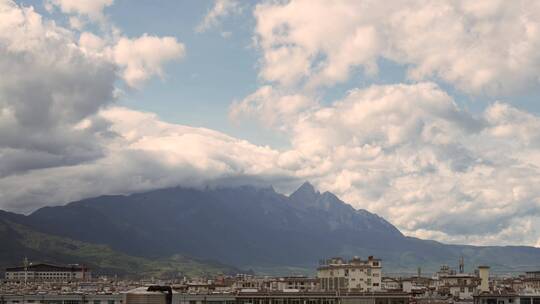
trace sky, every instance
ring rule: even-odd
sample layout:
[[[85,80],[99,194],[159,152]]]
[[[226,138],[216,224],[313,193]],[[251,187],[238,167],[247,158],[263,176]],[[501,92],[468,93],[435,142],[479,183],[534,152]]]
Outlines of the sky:
[[[407,235],[450,243],[485,245],[540,245],[540,2],[533,0],[434,1],[316,0],[267,1],[209,0],[201,1],[157,0],[0,0],[0,209],[27,214],[39,208],[105,194],[125,194],[178,185],[188,187],[241,185],[271,185],[286,195],[307,180],[320,190],[333,192],[349,204],[382,215]]]

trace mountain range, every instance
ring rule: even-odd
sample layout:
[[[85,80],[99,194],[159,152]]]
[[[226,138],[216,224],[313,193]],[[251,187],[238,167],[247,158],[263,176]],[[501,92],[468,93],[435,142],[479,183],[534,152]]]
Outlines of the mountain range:
[[[198,275],[206,273],[231,273],[250,270],[268,274],[312,273],[321,259],[334,256],[352,257],[373,255],[382,258],[384,271],[393,273],[414,272],[420,267],[427,272],[435,271],[442,264],[457,265],[459,258],[463,256],[470,270],[481,264],[490,265],[496,271],[517,272],[540,267],[540,249],[526,246],[486,246],[452,245],[405,236],[393,225],[381,217],[365,210],[356,210],[329,192],[320,193],[307,181],[289,196],[278,193],[272,188],[262,188],[250,186],[197,189],[177,187],[127,195],[101,196],[54,207],[44,207],[28,215],[0,211],[0,243],[5,250],[0,251],[0,266],[19,264],[25,255],[32,260],[60,263],[85,263],[102,273],[169,275],[178,274]]]

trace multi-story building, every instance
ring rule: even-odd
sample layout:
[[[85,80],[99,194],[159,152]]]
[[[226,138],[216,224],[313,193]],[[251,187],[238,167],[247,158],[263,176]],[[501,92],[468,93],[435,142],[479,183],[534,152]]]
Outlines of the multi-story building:
[[[317,269],[317,278],[321,289],[325,291],[334,291],[338,290],[359,291],[363,292],[370,291],[377,291],[381,290],[382,268],[382,264],[381,260],[370,256],[366,261],[356,257],[347,262],[341,258],[333,258],[326,261]]]
[[[46,264],[35,264],[32,265],[8,268],[5,271],[5,279],[9,281],[72,281],[77,280],[82,281],[90,278],[91,274],[89,270],[86,267],[78,265],[61,266]]]
[[[417,276],[409,277],[401,278],[400,283],[402,289],[401,290],[405,292],[410,293],[415,296],[424,295],[429,292],[433,283],[433,279],[432,278]]]
[[[491,291],[489,292],[483,292],[474,296],[474,304],[540,304],[540,294],[522,294],[511,292],[499,291],[495,292]]]
[[[232,287],[235,290],[270,290],[270,279],[262,277],[257,277],[253,275],[239,274],[236,277]]]
[[[303,276],[293,276],[289,277],[282,277],[274,279],[270,283],[270,290],[275,291],[285,291],[289,290],[302,291],[313,291],[317,289],[317,281],[316,279]]]
[[[530,293],[539,292],[540,292],[540,271],[528,271],[530,272],[526,272],[523,281],[523,290]]]
[[[477,289],[480,284],[480,279],[474,274],[459,273],[455,274],[444,275],[439,277],[438,288],[438,292],[441,294],[447,294],[459,299],[472,299]]]

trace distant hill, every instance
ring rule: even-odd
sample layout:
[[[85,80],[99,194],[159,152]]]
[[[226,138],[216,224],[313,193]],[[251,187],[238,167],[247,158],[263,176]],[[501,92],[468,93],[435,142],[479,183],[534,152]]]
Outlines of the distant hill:
[[[434,271],[442,264],[457,265],[460,256],[464,256],[468,266],[473,267],[480,264],[487,264],[499,271],[522,271],[526,269],[540,267],[540,248],[513,246],[499,247],[495,246],[483,247],[444,244],[437,242],[407,237],[386,220],[365,210],[356,210],[329,192],[319,193],[309,183],[305,183],[295,192],[289,196],[282,195],[269,188],[242,187],[198,190],[178,187],[122,196],[104,196],[78,201],[63,206],[42,208],[28,216],[10,214],[13,221],[37,232],[90,244],[101,244],[112,251],[131,256],[138,256],[151,261],[159,260],[176,255],[195,257],[204,260],[213,260],[240,268],[272,273],[299,272],[313,271],[320,258],[340,255],[345,257],[374,255],[382,258],[385,272],[415,272],[420,265],[425,271]],[[14,253],[20,261],[19,247],[14,246],[9,255]],[[25,248],[32,247],[27,241]]]
[[[0,211],[0,243],[1,247],[0,254],[0,274],[7,267],[21,265],[25,256],[31,261],[58,264],[81,263],[90,267],[96,274],[123,275],[133,277],[151,276],[162,277],[173,277],[182,275],[195,276],[220,273],[236,273],[240,271],[236,268],[213,262],[195,260],[178,255],[154,259],[132,256],[113,250],[108,246],[87,243],[36,231],[24,225],[17,223],[21,216]]]

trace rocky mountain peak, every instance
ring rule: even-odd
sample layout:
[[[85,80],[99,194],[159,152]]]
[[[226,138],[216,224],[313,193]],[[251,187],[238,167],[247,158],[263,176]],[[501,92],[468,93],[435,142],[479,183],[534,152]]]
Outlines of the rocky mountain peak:
[[[314,205],[319,199],[321,195],[319,191],[316,190],[314,186],[310,183],[306,181],[294,192],[289,196],[290,199],[295,202],[300,203],[304,205]]]

